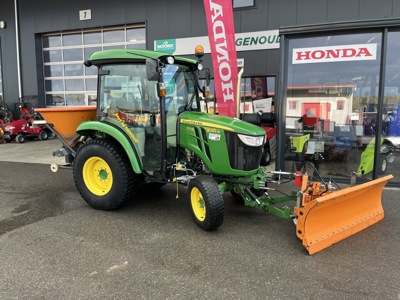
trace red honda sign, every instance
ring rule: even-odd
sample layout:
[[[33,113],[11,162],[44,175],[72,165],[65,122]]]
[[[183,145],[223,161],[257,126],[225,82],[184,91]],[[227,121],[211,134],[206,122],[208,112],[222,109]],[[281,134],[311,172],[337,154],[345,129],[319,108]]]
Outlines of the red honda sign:
[[[293,49],[293,64],[317,63],[324,62],[336,62],[347,61],[370,60],[375,60],[377,56],[377,44],[359,44],[355,45],[344,45],[323,47],[301,48]]]
[[[214,72],[215,95],[219,114],[234,117],[236,109],[236,88],[238,75],[236,57],[236,51],[234,27],[232,1],[222,0],[204,0],[205,12],[207,22],[209,39]]]

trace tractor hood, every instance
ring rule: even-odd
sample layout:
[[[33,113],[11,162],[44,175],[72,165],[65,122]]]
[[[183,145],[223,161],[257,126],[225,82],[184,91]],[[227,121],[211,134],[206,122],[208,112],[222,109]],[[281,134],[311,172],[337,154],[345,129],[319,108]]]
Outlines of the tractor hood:
[[[231,117],[213,114],[209,114],[201,112],[185,112],[181,115],[180,122],[182,124],[188,124],[217,129],[242,134],[253,136],[261,136],[265,135],[265,131],[260,127],[250,123]]]

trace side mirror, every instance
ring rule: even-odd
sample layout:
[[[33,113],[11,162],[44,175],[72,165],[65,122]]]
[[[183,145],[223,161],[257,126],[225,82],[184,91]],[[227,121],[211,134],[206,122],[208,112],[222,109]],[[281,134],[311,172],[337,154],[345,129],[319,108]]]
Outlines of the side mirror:
[[[209,85],[211,80],[210,71],[208,68],[206,70],[205,68],[206,77],[206,81],[208,87]]]
[[[210,84],[211,79],[210,76],[210,70],[208,69],[202,69],[204,70],[199,70],[197,73],[197,86],[200,91],[205,95],[206,95],[208,91],[208,95],[209,93],[209,92],[208,88]],[[206,85],[200,85],[204,83],[202,81],[200,84],[200,80],[205,80]]]
[[[146,59],[146,70],[147,80],[150,81],[158,81],[158,77],[159,75],[157,70],[158,68],[158,64],[156,60],[150,59]]]
[[[198,76],[200,80],[204,80],[206,81],[206,85],[209,86],[211,79],[210,73],[210,69],[206,68],[206,69],[199,70],[198,72]]]

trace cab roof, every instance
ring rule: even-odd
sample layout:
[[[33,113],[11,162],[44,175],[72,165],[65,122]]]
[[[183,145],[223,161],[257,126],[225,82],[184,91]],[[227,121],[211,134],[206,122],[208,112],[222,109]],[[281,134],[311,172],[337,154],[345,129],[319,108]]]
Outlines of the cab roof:
[[[181,64],[188,65],[192,65],[197,63],[197,60],[181,57],[176,57],[172,55],[166,53],[149,50],[127,49],[112,49],[110,50],[106,50],[95,52],[91,54],[88,60],[91,64],[96,65],[101,65],[106,63],[125,62],[130,62],[134,61],[138,62],[143,61],[143,62],[147,59],[158,59],[164,57],[173,56],[176,62]]]

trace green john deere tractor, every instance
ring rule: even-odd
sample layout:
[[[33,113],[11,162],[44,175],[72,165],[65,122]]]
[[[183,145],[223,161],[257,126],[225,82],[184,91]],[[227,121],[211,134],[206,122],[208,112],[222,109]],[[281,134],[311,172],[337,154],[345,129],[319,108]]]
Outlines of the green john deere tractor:
[[[84,122],[76,129],[79,135],[88,137],[76,154],[73,164],[73,171],[76,185],[84,200],[92,207],[105,210],[116,210],[132,197],[138,185],[144,182],[149,183],[152,187],[174,182],[188,185],[194,219],[199,226],[205,230],[213,230],[222,224],[224,215],[223,192],[231,190],[237,196],[243,196],[249,200],[265,181],[266,175],[259,166],[265,140],[265,132],[262,128],[237,119],[219,115],[212,115],[200,111],[199,84],[198,74],[201,67],[200,61],[172,56],[151,51],[122,49],[97,52],[92,54],[84,65],[98,67],[97,120]]]

